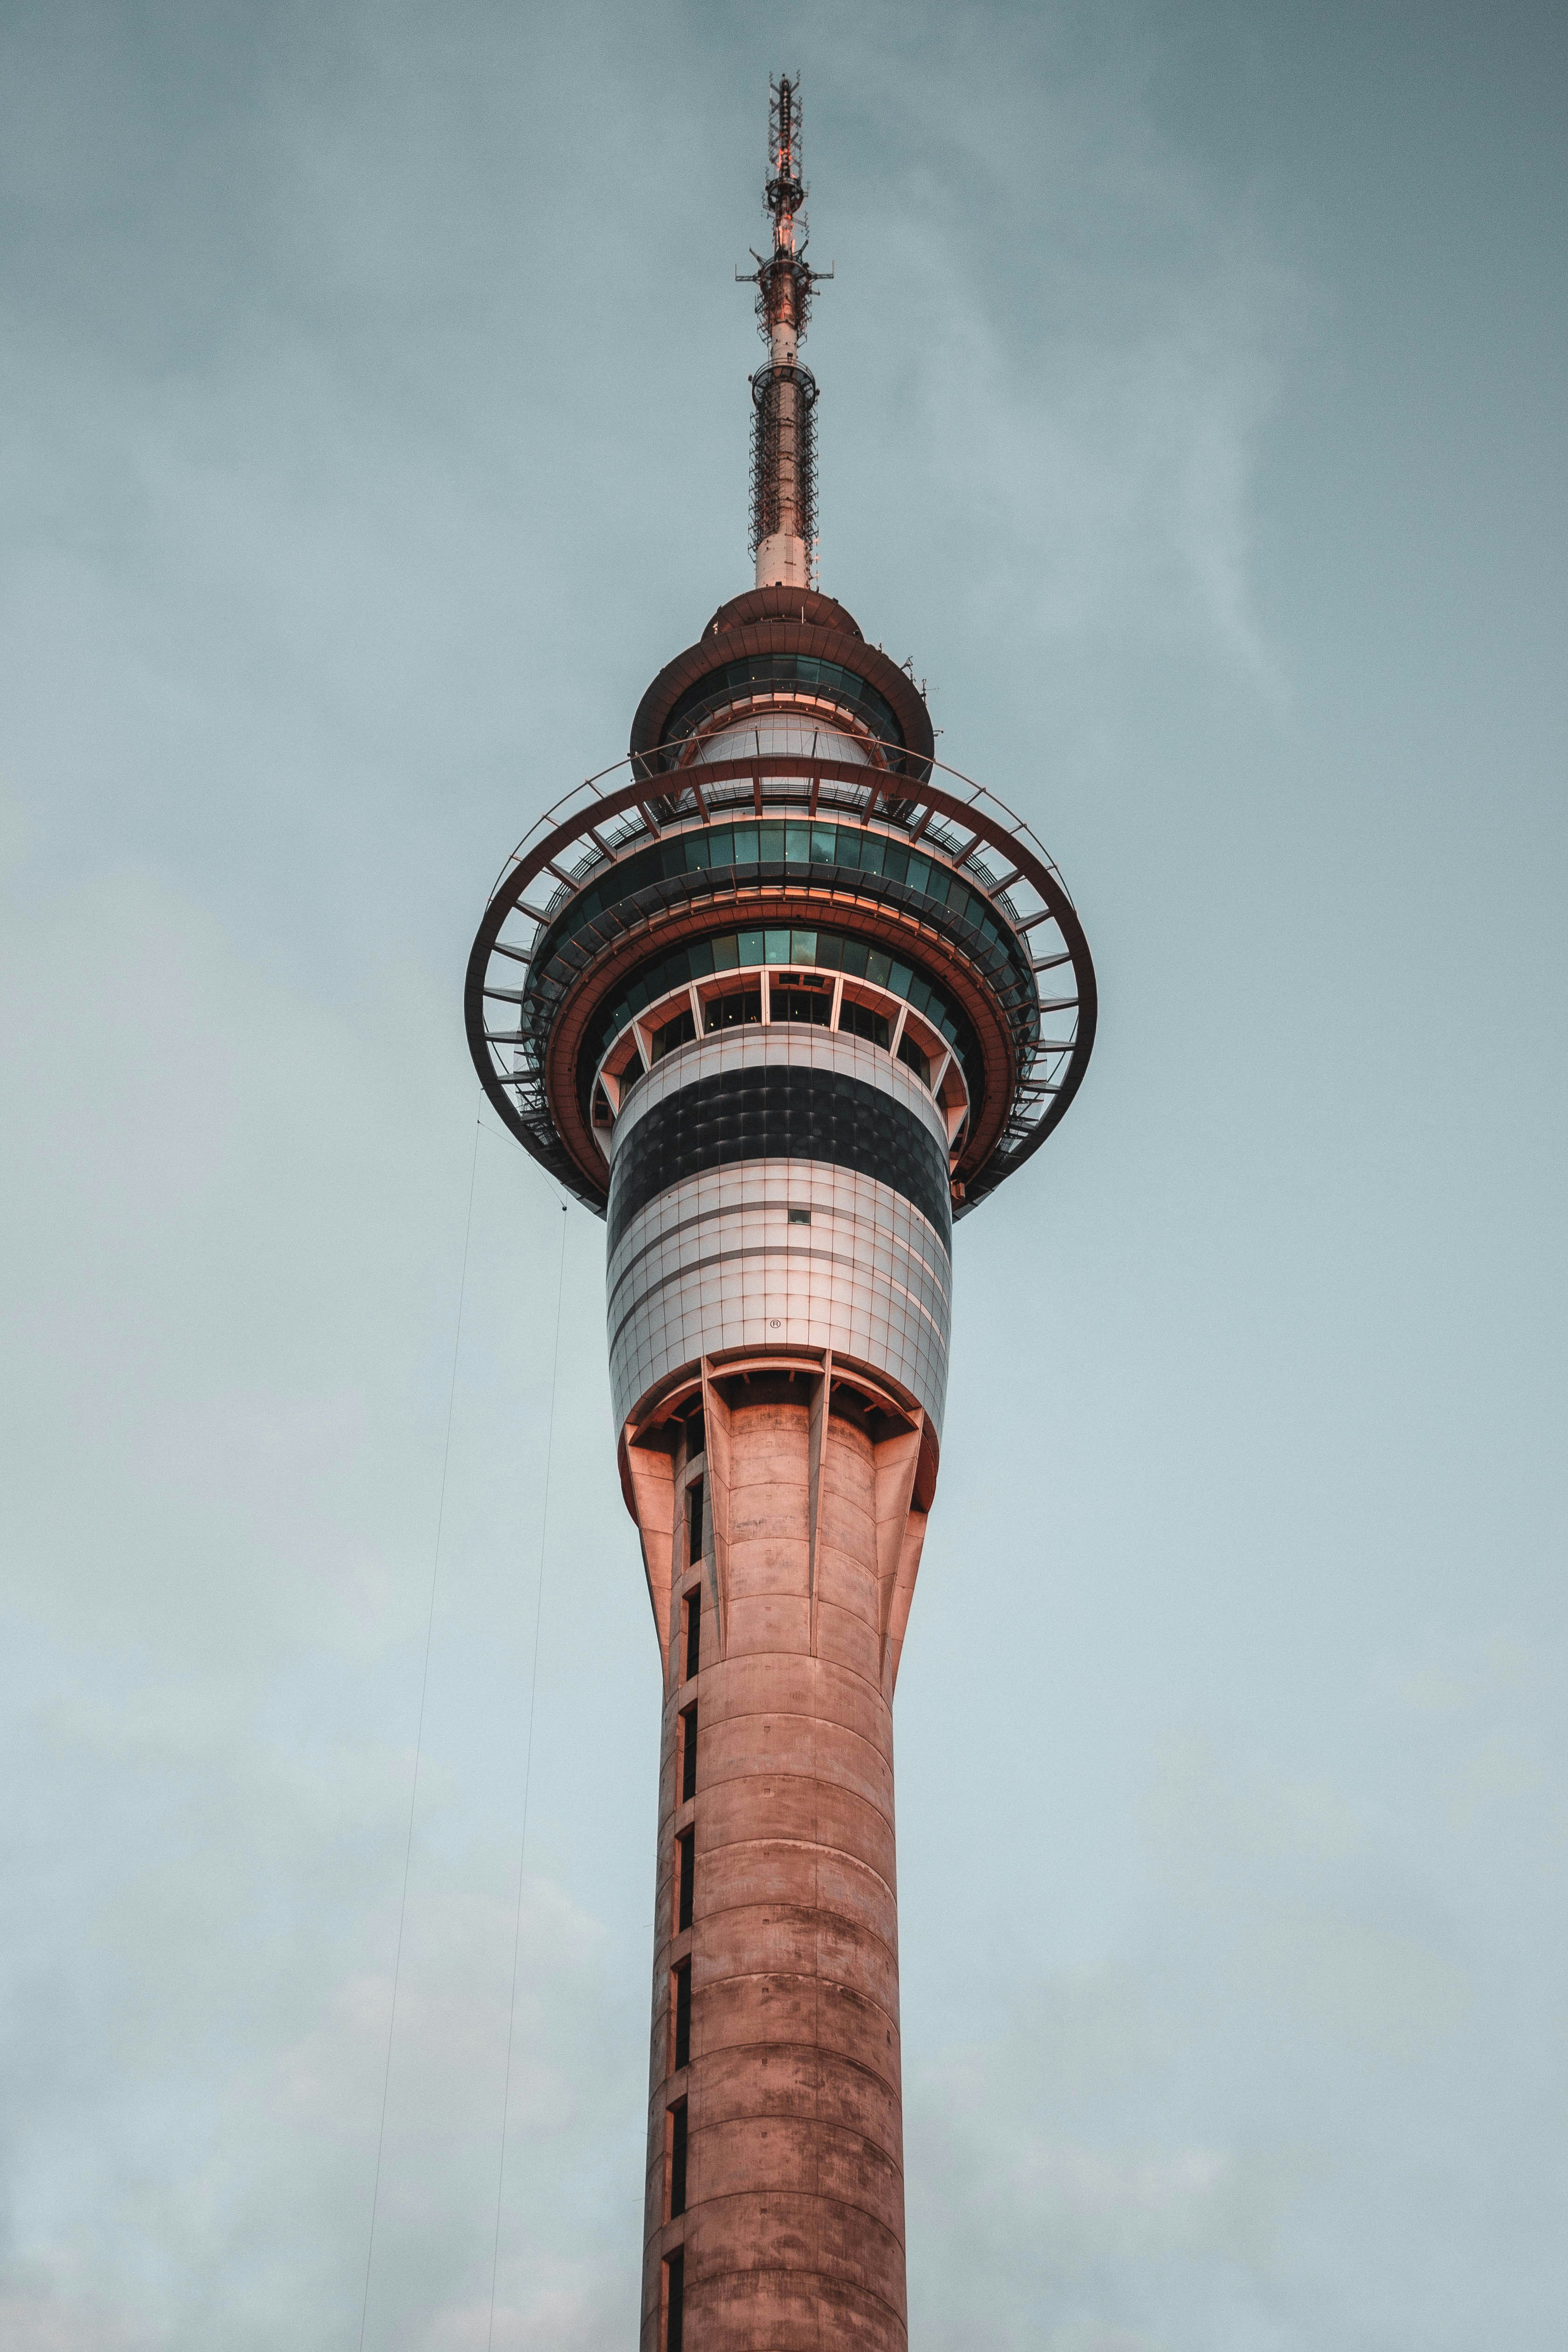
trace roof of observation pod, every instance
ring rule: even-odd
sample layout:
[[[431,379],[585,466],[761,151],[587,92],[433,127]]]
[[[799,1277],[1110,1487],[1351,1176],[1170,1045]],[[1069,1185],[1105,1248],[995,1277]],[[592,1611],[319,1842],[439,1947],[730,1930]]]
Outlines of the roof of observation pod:
[[[912,677],[879,647],[869,645],[846,607],[817,591],[801,587],[766,587],[751,590],[720,605],[695,643],[666,665],[645,693],[633,723],[629,751],[649,774],[684,763],[704,703],[711,704],[730,688],[743,691],[745,671],[754,672],[760,688],[770,671],[775,689],[786,686],[791,669],[801,692],[816,688],[825,703],[842,696],[877,717],[888,763],[907,773],[923,773],[935,748],[927,706]]]

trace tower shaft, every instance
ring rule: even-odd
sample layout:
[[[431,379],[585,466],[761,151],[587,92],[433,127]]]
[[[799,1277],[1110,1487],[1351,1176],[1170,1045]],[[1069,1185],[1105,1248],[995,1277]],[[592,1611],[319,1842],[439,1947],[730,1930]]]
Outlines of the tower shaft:
[[[891,1682],[925,1519],[914,1504],[920,1433],[889,1433],[852,1391],[834,1382],[831,1360],[786,1370],[709,1374],[664,1483],[644,1470],[637,1482],[639,1523],[650,1556],[674,1544],[668,1600],[642,2332],[644,2352],[852,2343],[873,2352],[903,2352],[907,2344],[891,1729]]]

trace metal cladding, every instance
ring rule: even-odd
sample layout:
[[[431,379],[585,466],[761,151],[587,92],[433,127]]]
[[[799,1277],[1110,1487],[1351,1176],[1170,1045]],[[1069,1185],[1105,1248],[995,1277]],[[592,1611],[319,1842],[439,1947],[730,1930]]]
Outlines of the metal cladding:
[[[1074,1098],[1093,1045],[1097,993],[1086,940],[1059,875],[1026,825],[976,784],[938,762],[922,688],[810,583],[810,408],[785,401],[812,285],[799,241],[798,90],[775,86],[768,194],[775,247],[755,275],[772,358],[757,411],[770,436],[754,588],[725,604],[642,698],[626,761],[570,793],[533,826],[492,891],[469,961],[465,1011],[474,1061],[497,1115],[557,1181],[607,1221],[607,1332],[620,1481],[639,1536],[664,1675],[642,2352],[817,2352],[826,2341],[907,2352],[891,1737],[893,1687],[937,1475],[949,1368],[953,1227],[1040,1146]]]
[[[952,1284],[947,1130],[927,1087],[880,1046],[824,1027],[780,1024],[722,1030],[672,1053],[640,1083],[615,1127],[609,1213],[608,1297],[612,1391],[618,1425],[631,1420],[639,1400],[691,1363],[738,1350],[826,1350],[877,1369],[919,1405],[939,1433],[946,1391]]]

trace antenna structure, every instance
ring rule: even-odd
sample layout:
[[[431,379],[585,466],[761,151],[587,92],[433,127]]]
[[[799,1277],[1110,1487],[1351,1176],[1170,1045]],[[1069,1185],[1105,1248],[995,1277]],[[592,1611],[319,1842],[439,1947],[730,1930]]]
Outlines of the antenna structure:
[[[752,254],[756,270],[735,274],[739,282],[755,284],[759,331],[769,350],[768,362],[752,375],[752,541],[756,586],[812,586],[816,540],[815,410],[818,394],[815,377],[799,361],[798,347],[806,331],[814,287],[835,273],[815,271],[805,260],[805,184],[801,176],[801,108],[799,79],[783,76],[770,85],[768,173],[763,205],[773,226],[771,254]]]

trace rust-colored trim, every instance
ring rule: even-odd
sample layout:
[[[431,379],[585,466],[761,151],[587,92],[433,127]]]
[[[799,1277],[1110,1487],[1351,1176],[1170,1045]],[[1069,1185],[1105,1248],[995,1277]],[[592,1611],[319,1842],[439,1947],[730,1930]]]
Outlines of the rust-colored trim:
[[[634,760],[643,760],[663,743],[669,714],[688,689],[732,661],[752,654],[794,653],[835,663],[869,685],[894,711],[918,777],[934,752],[934,736],[925,701],[905,671],[861,636],[832,625],[843,613],[836,606],[829,625],[791,619],[781,613],[737,622],[686,648],[661,670],[644,695],[634,718],[629,748]],[[787,599],[801,593],[782,592]]]

